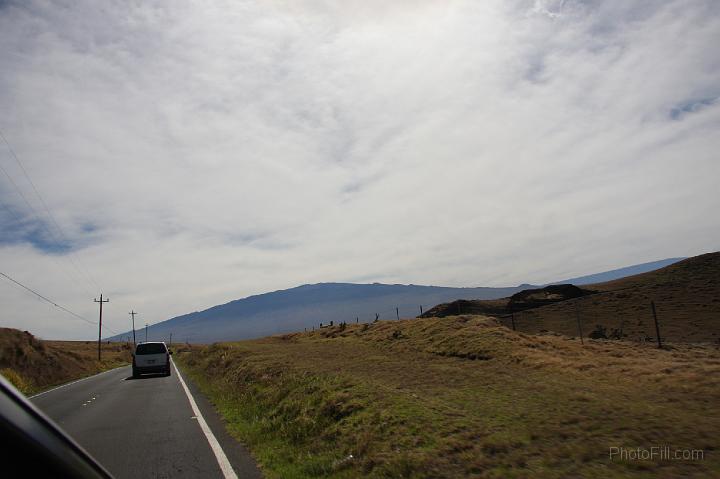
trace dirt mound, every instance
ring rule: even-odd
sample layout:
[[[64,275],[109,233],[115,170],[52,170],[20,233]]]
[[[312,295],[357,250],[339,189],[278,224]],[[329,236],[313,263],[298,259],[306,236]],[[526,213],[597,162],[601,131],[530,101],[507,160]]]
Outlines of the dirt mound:
[[[595,292],[569,284],[561,285],[553,285],[540,288],[524,290],[515,294],[509,298],[504,298],[493,300],[468,300],[462,299],[438,305],[430,309],[419,317],[423,318],[434,317],[444,317],[465,314],[499,317],[506,316],[512,312],[535,308],[562,301],[579,297],[594,293]]]
[[[594,293],[594,291],[583,289],[571,284],[562,284],[558,285],[552,285],[541,288],[524,290],[511,296],[508,302],[508,309],[511,311],[520,311],[544,306],[555,303],[585,296]]]
[[[456,315],[465,314],[495,316],[501,316],[508,313],[508,298],[493,300],[459,300],[448,303],[440,304],[428,310],[418,317],[422,318],[455,316]]]

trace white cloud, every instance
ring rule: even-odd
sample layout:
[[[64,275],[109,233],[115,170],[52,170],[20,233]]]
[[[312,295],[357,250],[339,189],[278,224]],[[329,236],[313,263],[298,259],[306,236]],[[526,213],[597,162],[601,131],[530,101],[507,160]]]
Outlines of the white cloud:
[[[713,46],[720,33],[720,9],[716,2],[563,2],[236,2],[204,4],[200,2],[9,2],[0,7],[0,124],[69,238],[84,246],[75,254],[111,297],[107,320],[114,330],[126,329],[130,307],[151,322],[251,294],[307,282],[355,280],[454,285],[496,285],[547,281],[651,260],[718,249],[717,140],[720,60]],[[27,244],[0,245],[1,269],[87,317],[96,316],[85,283],[63,257],[54,259]],[[86,327],[42,307],[25,293],[3,285],[3,325],[28,329],[49,337],[93,337]],[[5,179],[0,177],[0,200],[23,214],[29,213]],[[0,163],[20,182],[21,173],[5,151]]]

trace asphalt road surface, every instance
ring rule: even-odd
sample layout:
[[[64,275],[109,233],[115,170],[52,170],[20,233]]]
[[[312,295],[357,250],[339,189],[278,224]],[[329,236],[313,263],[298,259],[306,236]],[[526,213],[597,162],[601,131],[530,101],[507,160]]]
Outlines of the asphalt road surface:
[[[227,433],[221,419],[207,400],[186,378],[182,377],[194,402],[194,408],[175,368],[170,377],[151,375],[133,380],[129,365],[34,396],[31,401],[51,418],[118,479],[169,478],[260,478],[261,475],[249,453]]]

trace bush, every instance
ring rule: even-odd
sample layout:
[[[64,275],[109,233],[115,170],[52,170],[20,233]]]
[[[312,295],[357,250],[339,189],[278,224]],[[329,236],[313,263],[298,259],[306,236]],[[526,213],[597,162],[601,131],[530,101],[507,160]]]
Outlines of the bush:
[[[34,391],[33,386],[24,378],[19,373],[12,369],[8,368],[3,368],[5,369],[0,370],[0,373],[9,381],[20,391],[24,394],[28,394]]]

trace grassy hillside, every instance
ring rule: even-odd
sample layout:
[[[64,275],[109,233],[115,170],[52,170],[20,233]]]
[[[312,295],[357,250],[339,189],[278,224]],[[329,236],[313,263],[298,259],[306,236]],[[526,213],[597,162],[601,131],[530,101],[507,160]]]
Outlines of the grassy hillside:
[[[677,257],[675,258],[669,258],[662,260],[639,264],[595,274],[572,278],[556,282],[553,284],[565,284],[586,285],[609,281],[630,276],[657,270],[688,258],[684,257]]]
[[[33,394],[57,385],[87,376],[131,362],[131,348],[125,343],[117,343],[103,344],[102,362],[97,361],[97,343],[90,341],[45,341],[36,338],[30,333],[8,328],[0,328],[0,372],[25,394]]]
[[[230,431],[251,448],[269,477],[631,477],[708,477],[720,475],[719,438],[720,418],[713,406],[720,403],[720,352],[714,347],[684,345],[665,350],[624,342],[588,341],[584,347],[569,338],[551,335],[533,336],[511,331],[491,319],[475,316],[459,316],[350,325],[250,341],[196,347],[175,356],[187,373],[210,395],[228,422]],[[610,461],[609,448],[667,446],[705,450],[703,461]]]
[[[656,335],[650,302],[655,302],[663,340],[675,342],[696,342],[717,343],[720,339],[720,253],[711,253],[684,260],[658,270],[604,283],[585,285],[583,289],[599,293],[519,312],[515,311],[515,323],[518,330],[531,333],[551,331],[571,336],[578,336],[576,313],[580,316],[585,337],[599,325],[608,331],[621,330],[624,338],[629,340],[648,339],[654,340]],[[508,298],[491,301],[471,300],[439,305],[426,313],[424,317],[434,316],[439,317],[457,313],[505,316],[509,314]],[[512,322],[506,317],[502,322],[510,328]]]
[[[599,324],[609,331],[622,328],[625,338],[631,340],[656,337],[650,302],[655,301],[662,339],[675,342],[707,342],[717,344],[720,340],[720,253],[711,253],[684,260],[659,270],[613,281],[584,286],[602,293],[522,312],[516,316],[516,325],[521,331],[532,332],[547,330],[573,336],[578,335],[575,317],[576,306],[582,320],[584,333],[587,334]]]

